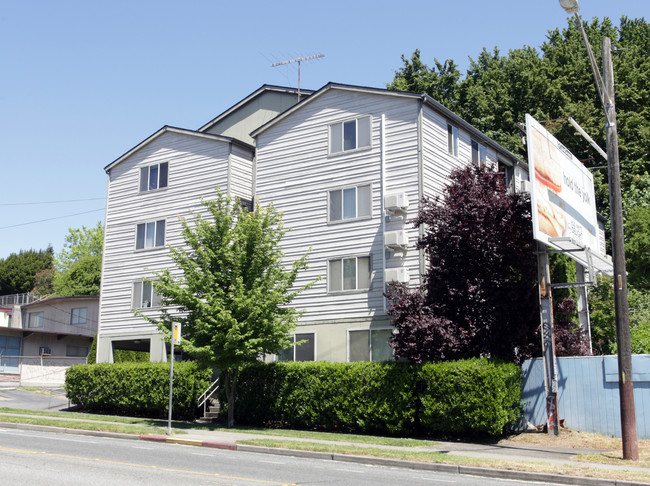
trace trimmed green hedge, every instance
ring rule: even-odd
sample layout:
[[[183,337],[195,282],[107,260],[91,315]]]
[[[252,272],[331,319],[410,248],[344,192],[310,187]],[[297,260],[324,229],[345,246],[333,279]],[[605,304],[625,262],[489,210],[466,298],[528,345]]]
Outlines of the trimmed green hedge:
[[[74,365],[67,370],[65,383],[66,395],[70,401],[88,411],[99,413],[157,418],[167,417],[169,401],[169,363],[102,363],[87,365]],[[179,419],[191,419],[195,417],[197,399],[210,384],[210,370],[200,370],[194,362],[179,362],[174,364],[173,412],[173,417]]]
[[[508,432],[521,416],[521,371],[516,365],[480,359],[419,365],[391,362],[324,363],[318,362],[261,364],[245,368],[240,375],[235,406],[235,418],[240,424],[398,435],[443,436],[498,436]]]

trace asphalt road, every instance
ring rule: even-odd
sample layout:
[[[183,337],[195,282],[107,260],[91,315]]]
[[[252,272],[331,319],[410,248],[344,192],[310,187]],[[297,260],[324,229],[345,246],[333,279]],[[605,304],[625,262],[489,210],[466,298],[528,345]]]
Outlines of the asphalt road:
[[[69,403],[62,388],[53,389],[46,392],[40,393],[11,388],[0,388],[0,407],[4,407],[37,411],[53,410],[54,411],[67,408]]]
[[[46,485],[89,486],[154,485],[158,486],[197,485],[323,485],[398,486],[465,485],[469,486],[522,485],[531,483],[438,473],[386,467],[229,451],[172,444],[165,444],[97,437],[76,436],[14,429],[0,428],[0,476],[2,484],[18,486]]]

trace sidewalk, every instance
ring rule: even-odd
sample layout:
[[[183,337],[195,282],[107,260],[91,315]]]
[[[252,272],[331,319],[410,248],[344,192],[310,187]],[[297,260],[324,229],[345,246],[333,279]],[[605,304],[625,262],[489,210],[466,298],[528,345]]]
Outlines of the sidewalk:
[[[559,484],[602,485],[631,485],[650,484],[650,479],[646,482],[636,482],[608,479],[577,477],[564,474],[555,474],[558,467],[572,465],[589,469],[595,475],[605,476],[604,471],[608,473],[626,470],[642,471],[650,475],[650,468],[640,468],[633,465],[623,466],[576,462],[572,459],[581,454],[591,454],[603,451],[590,449],[571,449],[519,444],[483,444],[464,442],[437,442],[434,446],[418,447],[408,447],[388,446],[347,442],[344,435],[338,441],[332,441],[274,436],[246,432],[219,430],[172,429],[172,436],[158,435],[152,430],[152,435],[139,435],[105,432],[98,432],[61,427],[53,427],[3,422],[2,416],[14,414],[0,413],[0,428],[17,428],[37,430],[53,430],[62,433],[115,437],[126,439],[152,441],[183,445],[216,448],[238,451],[314,458],[434,471],[442,471],[456,473]],[[519,463],[523,470],[510,470],[449,464],[407,461],[332,452],[317,452],[247,445],[237,443],[251,439],[262,439],[282,441],[318,442],[333,445],[425,452],[436,452],[452,456]],[[30,410],[64,410],[69,404],[63,395],[35,397],[30,407],[17,407],[16,403],[22,403],[35,393],[19,390],[8,393],[3,389],[0,393],[0,407],[23,408]],[[70,416],[60,420],[81,421],[70,411]]]

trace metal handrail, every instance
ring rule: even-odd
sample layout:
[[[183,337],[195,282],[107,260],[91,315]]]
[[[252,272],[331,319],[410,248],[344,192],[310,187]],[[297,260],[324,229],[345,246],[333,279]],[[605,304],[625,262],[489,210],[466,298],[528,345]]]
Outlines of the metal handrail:
[[[216,393],[219,388],[219,378],[217,378],[199,398],[198,401],[198,407],[203,406],[203,411],[205,415],[206,412],[206,404],[209,399]]]

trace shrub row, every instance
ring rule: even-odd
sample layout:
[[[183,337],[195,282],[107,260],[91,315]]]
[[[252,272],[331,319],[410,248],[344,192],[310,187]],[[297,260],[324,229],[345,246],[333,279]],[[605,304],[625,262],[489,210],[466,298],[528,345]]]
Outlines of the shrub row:
[[[235,418],[239,424],[262,426],[278,426],[309,429],[412,436],[498,436],[508,432],[521,416],[521,371],[516,365],[480,359],[419,365],[395,362],[324,363],[320,362],[261,364],[245,368],[240,375],[235,406]]]
[[[165,418],[168,412],[169,398],[169,363],[104,363],[98,364],[72,366],[67,370],[65,382],[66,395],[71,402],[90,412],[154,418]],[[201,370],[193,362],[180,362],[174,364],[173,417],[177,419],[191,419],[195,417],[197,399],[205,390],[210,382],[210,370]]]

